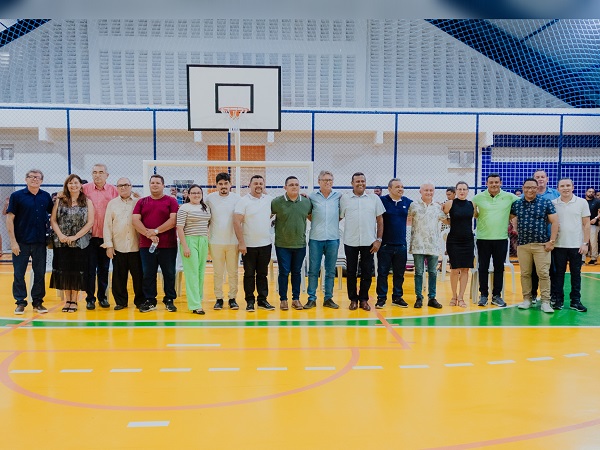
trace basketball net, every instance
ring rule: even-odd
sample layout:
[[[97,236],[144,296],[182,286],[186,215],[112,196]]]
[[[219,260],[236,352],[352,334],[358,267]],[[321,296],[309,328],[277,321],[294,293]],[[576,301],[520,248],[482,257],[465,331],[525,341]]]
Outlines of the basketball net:
[[[238,121],[240,116],[248,112],[250,109],[243,107],[231,106],[233,107],[220,107],[219,110],[221,113],[228,114],[230,119],[229,133],[233,133],[239,131],[239,125]]]

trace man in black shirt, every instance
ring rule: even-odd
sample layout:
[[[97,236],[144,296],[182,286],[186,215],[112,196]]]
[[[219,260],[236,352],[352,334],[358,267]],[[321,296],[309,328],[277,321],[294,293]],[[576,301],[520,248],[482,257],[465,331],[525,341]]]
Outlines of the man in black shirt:
[[[599,218],[600,200],[597,199],[595,195],[596,193],[594,188],[590,187],[586,191],[585,197],[588,203],[590,211],[590,242],[588,254],[591,258],[588,263],[590,265],[595,265],[598,255],[598,246]]]

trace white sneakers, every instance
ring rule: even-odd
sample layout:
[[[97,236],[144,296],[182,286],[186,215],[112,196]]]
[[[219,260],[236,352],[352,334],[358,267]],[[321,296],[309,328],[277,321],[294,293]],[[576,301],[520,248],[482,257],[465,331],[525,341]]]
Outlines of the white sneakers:
[[[549,302],[547,301],[543,301],[541,304],[541,311],[547,313],[553,313],[554,311],[555,310],[551,307]]]
[[[543,301],[542,300],[540,310],[543,312],[548,313],[552,313],[555,311],[554,310],[550,305],[549,301]],[[532,308],[533,304],[532,300],[523,300],[522,302],[518,304],[518,308],[521,309],[527,309]]]
[[[519,303],[518,306],[519,309],[528,309],[530,308],[532,303],[531,300],[523,300],[523,302]]]

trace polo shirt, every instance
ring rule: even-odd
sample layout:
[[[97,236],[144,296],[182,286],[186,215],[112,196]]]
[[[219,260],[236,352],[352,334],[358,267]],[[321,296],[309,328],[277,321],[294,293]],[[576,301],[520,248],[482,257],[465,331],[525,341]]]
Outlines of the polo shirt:
[[[171,214],[176,214],[179,207],[177,200],[173,197],[168,195],[164,195],[159,199],[154,199],[150,196],[144,197],[139,200],[134,207],[133,214],[140,214],[142,224],[147,228],[151,230],[159,227],[169,219]],[[158,248],[177,248],[177,242],[176,227],[170,229],[158,234],[159,240]],[[145,236],[140,234],[139,239],[139,248],[149,248],[153,242]]]
[[[558,215],[559,227],[558,235],[555,244],[555,248],[578,248],[584,243],[583,236],[582,218],[590,217],[590,213],[588,205],[585,199],[573,195],[570,201],[564,203],[560,197],[552,201]]]
[[[271,212],[276,215],[275,222],[275,246],[285,248],[302,248],[306,246],[306,238],[307,218],[312,210],[311,200],[300,195],[295,201],[290,200],[287,194],[274,198],[271,204]]]
[[[238,241],[233,226],[233,216],[236,204],[240,201],[240,196],[231,192],[226,196],[220,196],[218,192],[213,192],[207,196],[205,202],[210,207],[212,215],[209,230],[209,243],[217,245],[237,245]]]
[[[383,215],[384,227],[382,239],[382,244],[401,245],[407,245],[406,236],[407,220],[409,208],[412,201],[406,197],[401,197],[399,201],[394,201],[389,194],[380,198],[385,209]]]
[[[339,240],[339,234],[340,202],[341,194],[336,191],[332,191],[326,199],[319,189],[309,196],[312,204],[312,209],[311,226],[309,238],[316,241]]]
[[[31,193],[27,187],[14,192],[10,195],[7,213],[14,213],[14,232],[17,243],[22,244],[45,244],[47,228],[49,223],[49,215],[52,212],[53,204],[50,193],[40,189],[36,194]]]
[[[493,198],[486,189],[485,191],[478,194],[473,197],[472,202],[477,206],[478,214],[476,228],[476,235],[478,240],[497,240],[508,239],[508,229],[509,217],[511,210],[511,206],[518,198],[515,194],[501,190]]]
[[[116,187],[107,183],[101,188],[99,188],[92,182],[83,185],[82,190],[87,197],[92,201],[94,208],[94,223],[92,229],[92,236],[102,238],[103,236],[104,220],[108,203],[113,199],[119,196],[118,192]]]
[[[557,213],[552,201],[542,198],[539,194],[531,201],[527,201],[525,198],[516,200],[510,209],[510,214],[515,215],[518,221],[518,238],[517,245],[524,245],[532,243],[545,243],[549,241],[550,237],[550,233],[548,229],[548,215]]]
[[[385,209],[378,195],[363,193],[360,197],[352,192],[341,196],[340,203],[340,217],[345,218],[344,231],[344,244],[350,246],[356,247],[363,246],[371,246],[373,242],[377,239],[377,233],[376,229],[377,225],[376,218],[384,213]]]
[[[270,231],[271,227],[271,204],[273,197],[263,193],[260,198],[256,198],[249,193],[237,202],[233,213],[243,215],[243,235],[246,247],[263,247],[271,244],[271,235]]]

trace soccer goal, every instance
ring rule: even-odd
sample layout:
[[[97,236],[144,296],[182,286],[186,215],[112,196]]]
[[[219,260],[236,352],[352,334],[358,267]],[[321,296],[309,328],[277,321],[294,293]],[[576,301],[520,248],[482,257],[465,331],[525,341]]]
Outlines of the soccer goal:
[[[314,183],[313,161],[202,161],[180,160],[143,160],[143,179],[144,195],[149,195],[149,177],[155,173],[164,177],[166,187],[175,186],[180,190],[193,183],[198,184],[204,188],[205,195],[213,191],[216,187],[215,178],[218,173],[224,172],[229,173],[231,177],[232,189],[240,195],[245,195],[248,191],[248,186],[250,179],[253,175],[260,175],[264,177],[266,186],[266,193],[275,196],[283,194],[285,181],[288,176],[295,176],[299,180],[302,192],[309,194],[313,191]]]

